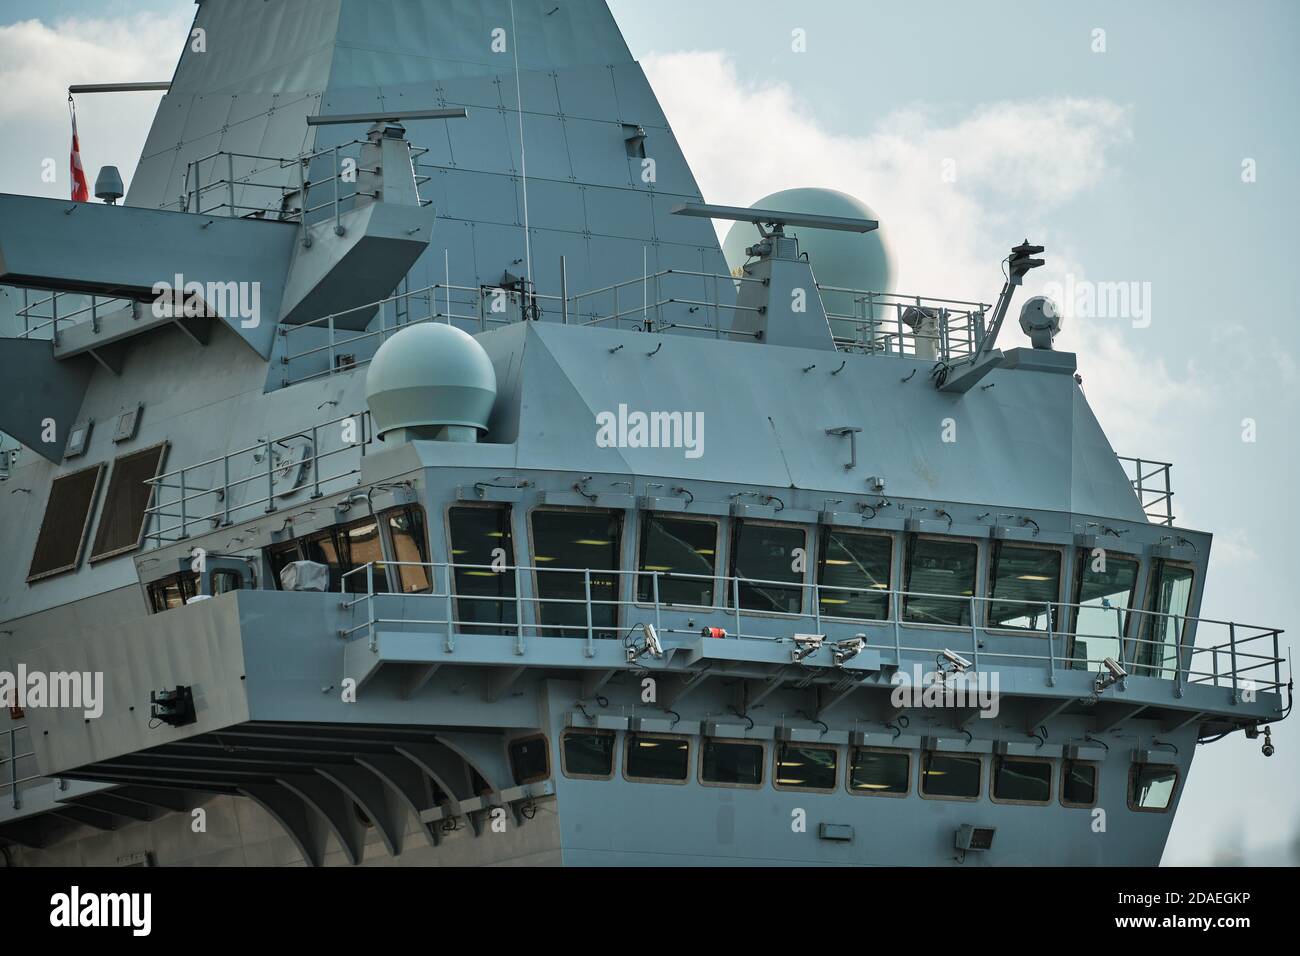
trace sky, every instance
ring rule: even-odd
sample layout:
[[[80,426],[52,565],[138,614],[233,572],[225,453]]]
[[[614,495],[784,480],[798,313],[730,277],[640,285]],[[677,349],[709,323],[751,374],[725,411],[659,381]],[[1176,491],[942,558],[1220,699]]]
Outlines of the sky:
[[[1047,246],[1047,266],[1031,274],[1024,295],[1126,283],[1134,298],[1118,315],[1067,302],[1058,347],[1077,352],[1084,390],[1118,453],[1171,462],[1178,524],[1215,534],[1202,615],[1297,631],[1300,625],[1292,573],[1300,522],[1287,502],[1295,474],[1299,335],[1292,313],[1300,292],[1292,221],[1300,203],[1297,41],[1300,5],[1283,0],[1038,3],[997,0],[820,0],[816,3],[610,0],[633,55],[643,63],[708,202],[745,206],[778,189],[823,185],[855,195],[874,209],[896,265],[897,291],[991,302],[1001,286],[1000,260],[1024,237]],[[191,0],[5,0],[0,6],[0,191],[66,196],[66,183],[41,183],[41,159],[55,156],[61,176],[67,163],[67,83],[169,79],[194,8]],[[1227,861],[1294,862],[1300,823],[1291,795],[1300,790],[1300,763],[1285,722],[1274,733],[1278,754],[1268,760],[1241,734],[1200,750],[1186,785],[1164,862],[1173,865]],[[77,109],[85,169],[114,162],[129,182],[159,96],[83,97]],[[1000,346],[1027,344],[1011,320]]]

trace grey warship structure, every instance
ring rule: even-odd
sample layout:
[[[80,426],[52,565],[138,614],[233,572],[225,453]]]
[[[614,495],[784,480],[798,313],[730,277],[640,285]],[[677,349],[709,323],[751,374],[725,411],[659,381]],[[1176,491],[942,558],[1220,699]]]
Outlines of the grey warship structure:
[[[1256,736],[1290,709],[1280,630],[1198,617],[1212,536],[1175,525],[1168,465],[1116,456],[1077,383],[1075,355],[1052,349],[1053,309],[1035,297],[1018,313],[1032,347],[996,347],[1015,292],[1042,248],[1017,245],[995,303],[960,302],[827,282],[799,236],[869,236],[878,224],[863,216],[707,206],[664,114],[602,0],[202,0],[124,199],[108,174],[90,203],[0,194],[0,279],[15,307],[0,342],[0,429],[9,436],[0,486],[0,666],[15,690],[0,724],[0,846],[9,864],[1157,865],[1198,743],[1238,731]],[[745,262],[727,264],[710,219],[735,219],[754,236]],[[53,691],[99,681],[95,707],[55,702]]]

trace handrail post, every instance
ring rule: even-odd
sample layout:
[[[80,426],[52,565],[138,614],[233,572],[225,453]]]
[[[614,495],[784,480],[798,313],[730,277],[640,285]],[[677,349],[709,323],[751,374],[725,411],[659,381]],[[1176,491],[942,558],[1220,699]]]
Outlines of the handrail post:
[[[188,537],[187,530],[187,521],[185,467],[179,470],[179,499],[181,524],[179,540],[183,540]]]
[[[1186,617],[1173,616],[1175,621],[1180,622],[1176,632],[1175,649],[1175,687],[1174,694],[1176,698],[1181,698],[1183,694],[1183,638],[1186,631]]]
[[[228,204],[230,217],[237,218],[237,215],[234,200],[234,186],[233,153],[227,151],[228,168],[227,185]]]
[[[52,346],[57,349],[60,345],[58,327],[58,292],[52,292],[50,298],[52,314]]]
[[[268,493],[268,498],[264,512],[268,514],[273,513],[276,509],[274,502],[274,488],[273,457],[271,443],[269,437],[265,443],[267,467]]]
[[[972,651],[974,671],[978,672],[979,668],[979,644],[976,626],[976,615],[975,598],[973,595],[968,599],[971,622]]]
[[[311,431],[312,459],[313,489],[311,499],[317,499],[322,497],[320,473],[320,462],[321,456],[318,441],[318,425],[313,425]]]
[[[567,325],[569,321],[568,314],[568,295],[566,257],[562,255],[560,258],[560,279],[562,310],[562,324]]]
[[[10,727],[9,732],[10,751],[9,756],[11,785],[11,804],[14,810],[22,808],[17,787],[17,761],[16,738],[16,728]]]
[[[1054,632],[1052,620],[1052,605],[1050,602],[1045,605],[1047,641],[1049,656],[1048,686],[1055,686],[1056,681],[1055,676],[1055,671]]]
[[[652,578],[653,596],[655,611],[655,626],[657,631],[662,630],[659,579],[661,572],[655,571]],[[634,580],[634,593],[636,588],[636,583]]]
[[[514,568],[515,611],[516,621],[516,654],[524,655],[524,633],[522,617],[521,594],[521,582],[519,566],[516,564]]]
[[[900,630],[902,605],[901,592],[895,591],[889,591],[892,606],[893,630],[895,657],[895,666],[901,670],[901,635]]]
[[[340,201],[339,190],[339,182],[340,178],[338,148],[337,144],[333,149],[334,213],[335,224],[334,225],[334,231],[337,236],[343,236],[344,230],[340,224],[340,218],[339,205]]]
[[[1231,677],[1232,690],[1231,695],[1231,702],[1234,706],[1239,703],[1237,654],[1235,634],[1235,623],[1229,622]]]
[[[592,604],[590,569],[586,568],[584,572],[584,584],[586,619],[587,645],[585,655],[589,657],[594,657],[594,645]]]
[[[221,527],[230,526],[230,457],[228,453],[223,458],[222,514],[222,518]]]
[[[1279,632],[1275,629],[1272,633],[1273,649],[1273,666],[1275,679],[1273,689],[1275,693],[1281,688],[1280,675]]]
[[[446,610],[448,623],[444,645],[446,652],[452,652],[455,646],[453,622],[455,615],[455,608],[453,592],[453,565],[449,562],[445,567]],[[431,575],[431,582],[436,582],[436,575]]]
[[[374,597],[374,562],[368,562],[366,566],[367,600],[367,609],[369,636],[369,649],[373,652],[377,651],[377,636],[375,628]],[[346,595],[346,584],[343,588]]]
[[[733,576],[732,580],[733,584],[733,601],[735,613],[736,635],[737,640],[741,637],[741,608],[740,603],[739,580],[739,576]]]

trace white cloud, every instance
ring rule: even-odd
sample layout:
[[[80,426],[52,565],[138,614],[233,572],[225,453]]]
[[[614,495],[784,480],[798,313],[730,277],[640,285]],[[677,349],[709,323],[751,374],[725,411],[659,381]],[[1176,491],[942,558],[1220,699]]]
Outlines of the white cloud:
[[[61,19],[50,25],[35,19],[0,26],[0,86],[6,93],[0,100],[0,141],[5,144],[4,162],[0,167],[0,191],[66,198],[69,194],[70,123],[67,106],[67,88],[70,84],[170,80],[192,17],[192,11],[164,18],[154,14],[108,19]],[[153,93],[89,94],[78,98],[77,111],[83,166],[92,185],[100,165],[117,165],[129,183],[161,94]],[[53,184],[42,180],[43,162],[51,157],[57,178]]]
[[[743,81],[727,55],[713,50],[649,55],[641,60],[708,202],[747,206],[772,191],[803,186],[824,186],[855,195],[873,207],[896,264],[897,291],[991,303],[1003,281],[999,266],[1009,247],[1027,236],[1049,247],[1048,265],[1032,274],[1025,295],[1051,282],[1086,279],[1086,270],[1071,251],[1069,235],[1053,227],[1049,213],[1101,181],[1110,168],[1111,155],[1132,138],[1128,109],[1109,100],[1062,97],[986,104],[952,123],[919,108],[895,112],[858,134],[825,129],[789,87],[780,83]],[[1057,346],[1077,352],[1088,398],[1119,452],[1156,456],[1167,428],[1165,413],[1207,400],[1202,386],[1193,387],[1193,369],[1175,370],[1134,348],[1135,330],[1123,319],[1070,319]],[[1025,344],[1014,306],[1002,331],[1001,345]],[[943,181],[944,162],[952,160],[956,182]]]

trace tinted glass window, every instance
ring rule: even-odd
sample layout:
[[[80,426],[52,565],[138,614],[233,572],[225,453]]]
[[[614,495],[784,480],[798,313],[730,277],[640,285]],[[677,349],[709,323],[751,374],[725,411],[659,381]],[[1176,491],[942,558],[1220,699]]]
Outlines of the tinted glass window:
[[[750,523],[738,520],[735,525],[731,563],[733,576],[741,579],[738,585],[741,609],[750,610],[797,613],[801,610],[803,573],[794,569],[798,561],[798,551],[807,547],[803,528]],[[734,606],[732,594],[728,593],[728,604]]]
[[[1172,677],[1177,662],[1178,648],[1181,644],[1191,595],[1194,573],[1192,568],[1158,561],[1154,579],[1152,608],[1160,616],[1144,615],[1141,632],[1145,640],[1138,647],[1135,658],[1138,663],[1151,665],[1138,672],[1148,676]]]
[[[1032,802],[1046,802],[1050,799],[1051,789],[1052,765],[1046,761],[1021,759],[1003,756],[994,759],[993,795],[997,800]]]
[[[717,536],[717,522],[676,518],[649,513],[642,517],[638,582],[638,602],[650,602],[654,600],[656,575],[658,579],[658,594],[660,603],[712,607]]]
[[[280,575],[285,566],[294,561],[300,560],[299,545],[297,541],[288,541],[268,548],[266,554],[271,571],[271,575],[277,589],[281,587]]]
[[[682,781],[687,780],[689,760],[689,743],[686,739],[674,738],[648,737],[629,734],[625,762],[625,773],[627,777],[651,780]]]
[[[713,740],[705,737],[702,747],[701,779],[706,782],[758,787],[762,782],[764,749],[761,744]]]
[[[970,597],[974,592],[978,551],[975,542],[949,541],[911,536],[909,541],[904,590],[911,592],[905,599],[905,619],[911,622],[946,625],[970,625]]]
[[[973,799],[977,797],[980,789],[981,762],[979,757],[953,755],[935,752],[926,752],[923,757],[922,792],[930,796],[965,798]]]
[[[1162,811],[1167,809],[1171,802],[1177,778],[1176,768],[1150,764],[1136,764],[1131,768],[1129,803],[1132,808],[1137,809]]]
[[[1096,802],[1097,764],[1068,760],[1063,763],[1062,782],[1062,799],[1065,803],[1091,806]]]
[[[1071,666],[1077,669],[1094,670],[1107,656],[1119,661],[1120,642],[1126,632],[1139,566],[1136,560],[1114,556],[1108,553],[1097,555],[1086,549],[1078,552],[1079,571],[1076,580],[1074,603],[1081,605],[1075,611],[1074,638]]]
[[[885,536],[850,532],[827,528],[822,534],[818,565],[819,601],[823,615],[872,620],[888,619],[889,614],[889,590],[892,540]]]
[[[145,528],[145,514],[152,495],[152,486],[145,483],[159,474],[167,446],[163,444],[117,458],[114,462],[104,503],[100,516],[91,557],[93,561],[132,551],[139,547]]]
[[[849,788],[854,791],[881,794],[903,794],[909,791],[910,761],[909,753],[903,751],[889,752],[853,748],[849,776]]]
[[[775,784],[781,788],[807,790],[827,790],[835,788],[837,779],[837,752],[834,748],[786,743],[782,743],[777,748]]]
[[[615,737],[614,732],[604,731],[567,731],[563,738],[563,765],[566,774],[573,775],[607,777],[612,774]]]
[[[516,784],[522,784],[546,778],[549,774],[549,760],[546,739],[540,736],[512,741],[508,748],[513,778]]]
[[[308,536],[302,539],[302,547],[305,559],[327,566],[329,573],[329,591],[340,591],[344,568],[335,534],[335,529],[328,529]],[[349,579],[350,590],[358,587],[364,591],[366,584],[363,575],[353,575],[360,581]]]
[[[410,563],[396,565],[396,576],[400,590],[404,593],[418,593],[431,591],[429,570],[421,566],[429,561],[427,550],[422,508],[404,508],[394,512],[389,512],[383,516],[387,521],[396,561]]]
[[[198,593],[199,575],[192,572],[182,572],[149,585],[150,604],[154,613],[172,609],[183,605]]]
[[[510,525],[511,513],[508,508],[461,508],[451,508],[449,515],[452,561],[455,566],[456,617],[464,633],[497,633],[516,625],[515,559]]]
[[[612,637],[617,628],[618,575],[610,572],[619,570],[621,513],[600,511],[534,511],[531,517],[539,604],[538,614],[544,635],[574,637],[586,635],[586,607],[583,569],[590,569],[592,625],[596,636]],[[549,566],[572,570],[545,570]]]
[[[378,524],[375,520],[369,518],[342,526],[337,531],[337,538],[346,569],[364,568],[368,564],[374,563],[373,584],[376,592],[386,591],[386,568],[383,557]],[[347,578],[347,589],[349,593],[365,593],[367,588],[367,572],[359,571]]]
[[[28,581],[76,568],[82,555],[96,494],[105,465],[100,464],[54,479],[29,570]]]
[[[1055,605],[1059,598],[1061,552],[1054,549],[1029,547],[996,541],[993,552],[988,623],[989,627],[1043,630],[1048,627],[1047,608],[1052,605],[1052,614],[1056,613]],[[1051,625],[1054,631],[1057,625],[1052,620]]]

